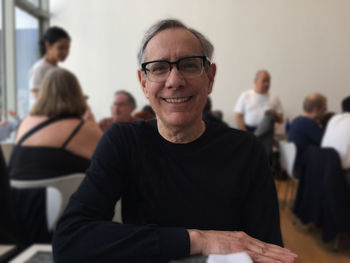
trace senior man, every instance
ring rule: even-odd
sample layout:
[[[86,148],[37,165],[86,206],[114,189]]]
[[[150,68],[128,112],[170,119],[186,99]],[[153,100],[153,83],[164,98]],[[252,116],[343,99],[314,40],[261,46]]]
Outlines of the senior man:
[[[272,117],[275,122],[279,123],[283,123],[283,111],[281,103],[279,97],[275,94],[269,91],[270,87],[270,82],[271,78],[269,72],[265,70],[261,70],[256,73],[254,81],[255,86],[254,89],[249,90],[242,93],[239,98],[234,109],[235,115],[236,124],[239,129],[254,132],[260,125],[265,125],[262,123],[266,114]]]
[[[132,116],[132,112],[135,110],[136,106],[136,102],[132,94],[124,90],[118,90],[120,91],[116,91],[114,95],[114,99],[113,103],[111,107],[111,117],[108,117],[103,119],[99,122],[99,126],[100,128],[103,132],[107,130],[113,123],[118,122],[131,122],[135,120]]]
[[[202,111],[213,85],[216,67],[211,61],[213,46],[203,35],[175,20],[164,20],[157,23],[146,32],[138,56],[140,67],[138,75],[142,88],[156,114],[156,119],[147,122],[125,123],[114,124],[105,134],[95,153],[85,179],[71,200],[56,230],[53,245],[55,262],[164,262],[193,255],[223,254],[245,251],[257,262],[294,262],[296,255],[276,245],[282,245],[280,231],[278,206],[274,184],[269,172],[266,155],[261,145],[249,134],[220,125],[206,124],[202,119]],[[115,203],[121,198],[123,224],[112,222]]]

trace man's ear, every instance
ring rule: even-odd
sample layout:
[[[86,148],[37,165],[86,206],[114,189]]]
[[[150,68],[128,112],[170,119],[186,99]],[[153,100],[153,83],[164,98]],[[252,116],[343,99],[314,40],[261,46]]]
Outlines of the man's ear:
[[[138,79],[141,86],[143,92],[147,99],[148,97],[149,99],[148,92],[146,85],[146,77],[143,71],[142,70],[138,70],[137,75],[138,73]]]
[[[210,67],[207,74],[208,75],[209,83],[208,89],[208,93],[209,95],[212,91],[214,81],[216,73],[216,64],[214,63],[213,62],[210,66]]]

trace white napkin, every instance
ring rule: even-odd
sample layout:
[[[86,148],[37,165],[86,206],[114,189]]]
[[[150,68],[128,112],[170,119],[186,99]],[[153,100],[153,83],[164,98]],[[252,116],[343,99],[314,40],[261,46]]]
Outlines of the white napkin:
[[[224,255],[213,254],[209,255],[207,262],[208,263],[253,263],[252,259],[250,257],[247,253],[243,252],[239,252],[239,253],[228,254]]]

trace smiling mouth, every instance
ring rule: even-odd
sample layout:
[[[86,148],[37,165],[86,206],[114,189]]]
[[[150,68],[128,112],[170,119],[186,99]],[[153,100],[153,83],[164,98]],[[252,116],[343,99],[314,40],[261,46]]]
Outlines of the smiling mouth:
[[[167,101],[165,102],[174,103],[181,103],[189,101],[192,97],[192,96],[188,97],[174,98],[163,98],[163,100]]]

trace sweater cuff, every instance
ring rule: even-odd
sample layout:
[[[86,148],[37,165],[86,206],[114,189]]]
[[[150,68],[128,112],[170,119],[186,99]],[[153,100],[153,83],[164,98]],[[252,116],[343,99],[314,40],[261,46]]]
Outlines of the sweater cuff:
[[[172,259],[176,259],[188,257],[190,256],[190,240],[188,231],[184,228],[159,228],[157,232],[159,239],[160,250],[160,254],[162,261],[167,262]]]

